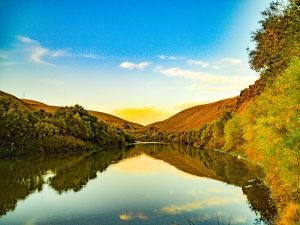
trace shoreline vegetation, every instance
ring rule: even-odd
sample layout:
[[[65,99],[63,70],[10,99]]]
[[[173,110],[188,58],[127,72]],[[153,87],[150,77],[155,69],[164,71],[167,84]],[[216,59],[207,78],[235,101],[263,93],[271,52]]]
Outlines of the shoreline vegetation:
[[[25,154],[29,152],[52,154],[68,153],[73,154],[88,151],[95,149],[106,147],[122,145],[133,142],[133,137],[128,133],[119,128],[98,120],[95,116],[90,115],[84,108],[78,105],[70,107],[63,107],[52,113],[48,113],[43,110],[34,112],[28,109],[15,98],[1,92],[0,99],[0,125],[2,129],[0,131],[0,137],[1,155],[4,156]]]
[[[254,50],[249,50],[249,61],[251,68],[260,73],[259,80],[245,90],[241,91],[241,95],[230,101],[231,106],[223,108],[222,114],[215,119],[204,124],[196,129],[176,130],[168,130],[166,125],[163,131],[160,126],[164,121],[129,132],[99,120],[82,107],[78,105],[70,107],[62,107],[51,113],[42,110],[34,111],[29,108],[19,99],[0,91],[0,152],[2,157],[12,153],[16,155],[26,152],[53,154],[68,153],[74,154],[110,146],[123,145],[139,140],[147,142],[164,142],[191,145],[198,148],[220,150],[231,154],[240,155],[251,161],[262,165],[278,212],[275,224],[282,225],[300,225],[300,125],[300,75],[300,0],[290,0],[286,3],[274,2],[262,13],[261,27],[252,34],[252,39],[255,44]]]

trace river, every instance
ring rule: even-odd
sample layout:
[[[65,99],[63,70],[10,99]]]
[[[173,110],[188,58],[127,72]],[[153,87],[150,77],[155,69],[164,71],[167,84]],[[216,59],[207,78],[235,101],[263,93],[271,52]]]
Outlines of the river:
[[[269,196],[269,190],[263,183],[264,175],[262,169],[256,165],[230,155],[215,151],[200,150],[184,146],[150,143],[139,144],[124,148],[111,148],[101,151],[82,155],[66,156],[47,156],[6,159],[0,161],[0,225],[16,225],[20,224],[29,225],[47,224],[94,225],[144,224],[150,225],[201,224],[212,225],[223,224],[249,225],[254,224],[271,224],[276,211]]]

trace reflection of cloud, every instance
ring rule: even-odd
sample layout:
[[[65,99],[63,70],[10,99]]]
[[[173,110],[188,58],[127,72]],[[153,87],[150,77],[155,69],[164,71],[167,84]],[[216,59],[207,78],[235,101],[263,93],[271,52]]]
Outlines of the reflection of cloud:
[[[195,220],[199,222],[202,222],[207,221],[213,219],[215,215],[205,214],[201,214],[203,215],[198,216],[193,220]]]
[[[142,108],[130,108],[118,109],[112,112],[116,115],[120,117],[129,121],[132,121],[140,123],[146,125],[155,121],[160,121],[165,119],[169,117],[171,115],[170,114],[156,108],[150,107],[146,107]]]
[[[35,225],[37,223],[33,220],[27,220],[26,222],[25,220],[25,225]]]
[[[203,203],[199,201],[197,201],[193,202],[184,204],[179,204],[175,205],[175,204],[164,207],[160,209],[160,211],[165,213],[174,215],[184,213],[182,212],[187,212],[192,211],[198,209],[204,208],[204,207]]]
[[[136,212],[138,213],[132,212],[127,212],[129,213],[124,213],[119,216],[120,220],[126,221],[136,219],[142,220],[146,220],[148,219],[148,215],[147,217],[143,212]]]
[[[233,217],[231,220],[231,224],[245,224],[246,220],[246,218],[244,217]]]
[[[210,197],[212,198],[206,197],[208,198],[203,199],[200,201],[194,201],[189,203],[179,204],[174,204],[167,206],[161,208],[160,210],[161,212],[174,215],[179,214],[196,210],[206,208],[217,206],[226,205],[235,203],[236,204],[240,204],[241,202],[242,201],[236,198],[216,197]]]

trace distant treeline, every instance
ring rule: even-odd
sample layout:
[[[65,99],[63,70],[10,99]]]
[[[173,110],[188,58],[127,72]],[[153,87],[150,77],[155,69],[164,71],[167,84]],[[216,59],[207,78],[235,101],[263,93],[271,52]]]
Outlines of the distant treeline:
[[[59,109],[53,113],[48,113],[42,110],[34,112],[22,105],[18,99],[8,95],[0,95],[0,147],[2,152],[18,153],[26,151],[35,151],[48,153],[71,152],[83,151],[92,148],[116,145],[121,145],[132,141],[132,137],[119,128],[114,127],[101,121],[98,121],[96,117],[92,116],[82,107],[78,105],[70,107],[64,107]]]

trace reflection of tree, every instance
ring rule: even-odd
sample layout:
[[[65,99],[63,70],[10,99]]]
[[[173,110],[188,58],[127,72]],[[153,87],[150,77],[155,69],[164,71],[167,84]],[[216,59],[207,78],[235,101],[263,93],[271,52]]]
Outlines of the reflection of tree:
[[[243,191],[247,196],[250,205],[255,212],[259,212],[263,220],[271,220],[274,216],[276,212],[270,201],[268,188],[260,181],[263,177],[262,171],[259,167],[244,160],[240,160],[235,157],[220,152],[201,150],[185,146],[169,145],[150,144],[146,145],[136,145],[133,149],[132,147],[124,148],[119,147],[84,155],[67,156],[59,158],[60,157],[31,158],[2,160],[0,163],[0,215],[4,215],[7,212],[14,209],[18,200],[25,199],[30,193],[41,190],[44,183],[43,176],[46,172],[50,170],[54,172],[55,176],[48,181],[49,185],[59,193],[70,190],[79,191],[87,184],[89,180],[93,179],[97,176],[97,172],[103,172],[110,165],[126,158],[145,153],[155,158],[163,160],[173,165],[183,171],[194,175],[211,178],[242,187]]]
[[[51,186],[60,193],[64,191],[72,190],[75,191],[79,191],[86,185],[89,180],[96,178],[97,171],[102,172],[111,164],[119,161],[129,156],[130,152],[124,148],[120,147],[116,148],[112,148],[107,151],[94,152],[94,153],[88,156],[83,158],[75,164],[70,165],[63,168],[57,171],[56,176],[50,180],[50,186]]]
[[[155,158],[163,160],[171,164],[181,170],[188,173],[199,176],[207,177],[241,187],[242,187],[244,194],[246,194],[251,208],[262,216],[262,220],[266,221],[270,221],[276,216],[276,210],[272,202],[269,189],[263,184],[262,180],[264,176],[262,169],[258,166],[245,160],[242,160],[225,153],[214,151],[201,150],[190,147],[177,145],[150,145],[146,147],[141,145],[142,146],[137,146],[136,150],[140,152],[144,151]]]
[[[55,157],[56,158],[50,156],[39,158],[26,158],[2,160],[0,162],[0,215],[4,215],[9,211],[14,210],[18,201],[24,199],[33,192],[42,190],[42,186],[45,182],[43,177],[48,171],[52,171],[57,175],[49,181],[51,186],[60,193],[63,191],[71,190],[78,191],[91,179],[95,178],[97,171],[103,172],[111,163],[116,162],[127,156],[131,152],[121,148],[116,149],[109,149],[109,151],[96,152],[89,155],[82,155]]]
[[[24,199],[31,193],[35,191],[40,191],[44,182],[43,177],[47,170],[53,169],[60,165],[64,165],[63,164],[62,160],[56,159],[57,160],[31,158],[21,159],[0,160],[0,215],[2,215],[9,211],[14,209],[16,205],[18,200]]]

